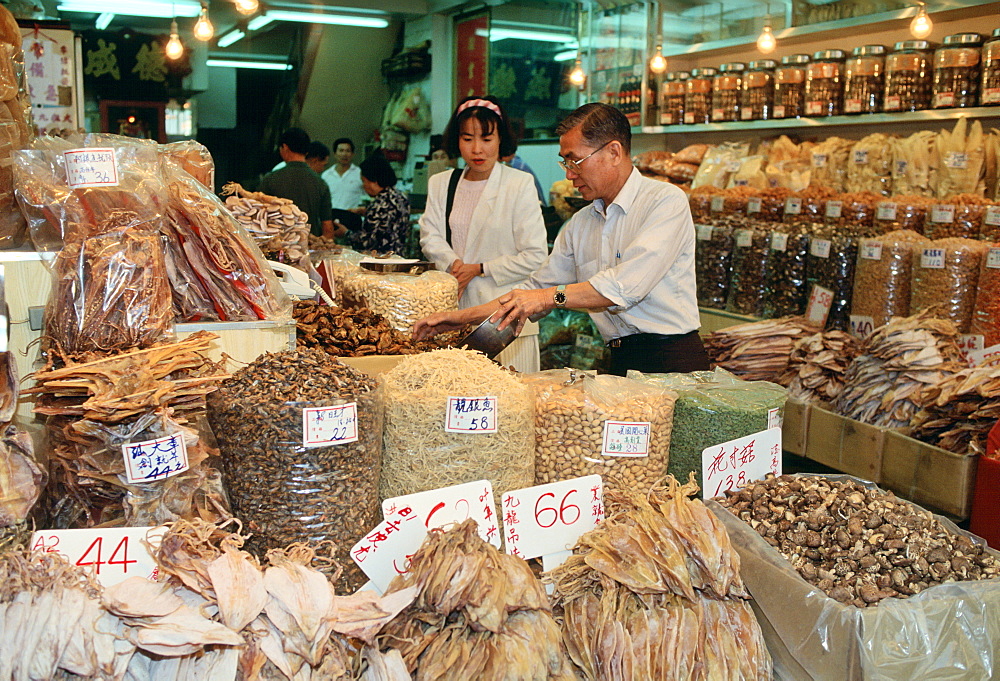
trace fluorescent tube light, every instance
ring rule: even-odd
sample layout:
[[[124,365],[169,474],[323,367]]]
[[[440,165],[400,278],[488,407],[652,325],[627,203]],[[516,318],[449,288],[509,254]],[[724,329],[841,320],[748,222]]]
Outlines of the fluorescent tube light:
[[[174,2],[160,2],[156,0],[136,0],[125,2],[118,0],[66,0],[57,6],[57,10],[61,12],[75,12],[100,14],[111,13],[128,16],[139,16],[165,18],[182,17],[197,17],[201,10],[201,3],[190,0],[178,0]]]
[[[358,27],[385,28],[389,23],[387,19],[382,18],[335,14],[327,14],[314,12],[274,9],[269,9],[260,19],[294,22],[354,26]],[[256,17],[248,26],[253,31]],[[266,25],[267,21],[258,26]]]
[[[104,12],[96,19],[95,24],[95,28],[99,30],[103,30],[107,28],[107,27],[116,16],[113,12]]]
[[[269,14],[264,15],[259,15],[250,20],[247,25],[248,30],[255,31],[269,24],[274,20]]]
[[[217,42],[217,47],[227,47],[245,37],[245,33],[239,30],[234,30],[220,37]]]
[[[244,68],[266,70],[291,70],[292,66],[286,63],[225,59],[209,58],[206,62],[207,66],[214,67]]]
[[[575,48],[571,50],[569,50],[557,53],[553,58],[553,60],[558,62],[565,61],[574,60],[577,56],[578,52]]]

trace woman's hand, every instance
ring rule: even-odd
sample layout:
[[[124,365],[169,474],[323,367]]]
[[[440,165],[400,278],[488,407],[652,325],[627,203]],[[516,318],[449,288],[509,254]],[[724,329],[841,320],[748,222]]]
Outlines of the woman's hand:
[[[460,259],[456,259],[451,267],[450,272],[458,281],[459,285],[459,297],[461,297],[469,283],[480,274],[481,269],[479,264],[466,264]]]

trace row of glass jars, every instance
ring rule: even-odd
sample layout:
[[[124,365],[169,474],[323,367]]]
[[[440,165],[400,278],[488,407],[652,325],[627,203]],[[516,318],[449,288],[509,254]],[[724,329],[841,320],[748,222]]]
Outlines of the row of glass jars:
[[[769,59],[722,64],[718,69],[704,68],[668,73],[662,88],[661,125],[778,119],[806,116],[817,117],[846,114],[907,111],[1000,104],[1000,27],[989,41],[974,32],[947,36],[939,48],[924,40],[901,41],[887,54],[883,45],[868,45],[855,48],[849,58],[843,50],[823,50],[810,55],[801,54],[786,56],[779,63]]]

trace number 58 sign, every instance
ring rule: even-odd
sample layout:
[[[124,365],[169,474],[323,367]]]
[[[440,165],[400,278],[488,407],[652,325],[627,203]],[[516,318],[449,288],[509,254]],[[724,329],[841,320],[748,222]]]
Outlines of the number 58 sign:
[[[502,498],[502,506],[505,544],[507,553],[529,559],[571,549],[582,534],[594,528],[604,516],[602,479],[598,474],[574,479],[541,485],[505,493]]]

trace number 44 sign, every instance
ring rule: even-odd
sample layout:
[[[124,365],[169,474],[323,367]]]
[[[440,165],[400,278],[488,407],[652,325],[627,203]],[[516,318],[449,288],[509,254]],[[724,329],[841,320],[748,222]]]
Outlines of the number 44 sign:
[[[60,530],[36,531],[31,538],[30,549],[61,554],[73,565],[92,569],[95,578],[105,587],[112,586],[128,578],[138,576],[155,580],[157,572],[156,563],[149,549],[156,546],[166,531],[166,526],[148,527]]]
[[[557,553],[571,549],[582,534],[594,528],[604,517],[602,478],[598,474],[536,486],[506,493],[502,497],[503,524],[506,552],[527,559]]]
[[[781,474],[782,441],[780,428],[771,428],[761,432],[704,449],[702,454],[703,490],[703,499],[716,497],[731,489],[738,489],[755,480],[763,479],[768,473]]]

